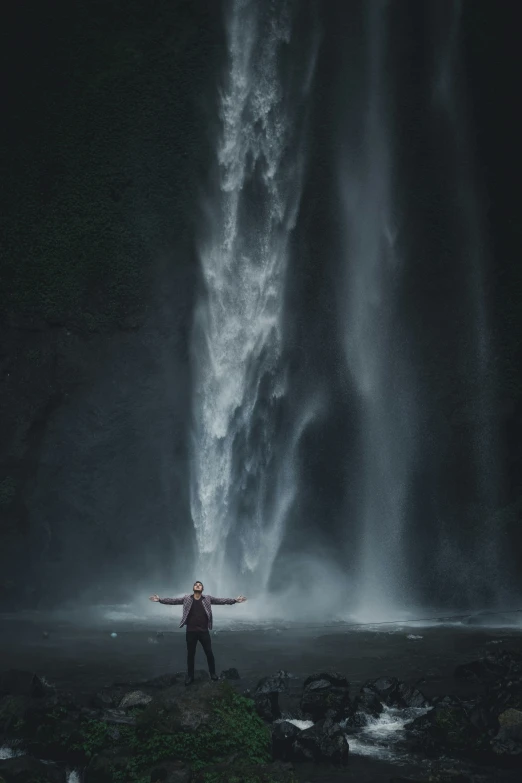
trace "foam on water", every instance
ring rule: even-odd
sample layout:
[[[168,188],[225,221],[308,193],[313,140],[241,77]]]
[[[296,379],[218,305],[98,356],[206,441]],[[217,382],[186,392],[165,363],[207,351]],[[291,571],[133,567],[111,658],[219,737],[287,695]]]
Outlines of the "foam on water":
[[[283,65],[283,53],[292,42],[292,2],[288,0],[266,5],[250,0],[230,0],[226,21],[228,63],[220,95],[221,132],[216,139],[216,171],[205,206],[205,236],[200,235],[198,251],[204,285],[195,308],[192,341],[192,365],[194,382],[190,501],[198,552],[196,568],[222,594],[230,577],[236,580],[238,568],[256,578],[257,591],[265,587],[281,541],[286,517],[295,497],[295,446],[314,409],[306,410],[290,435],[281,442],[278,418],[288,385],[283,358],[282,319],[290,236],[296,222],[300,201],[304,154],[301,131],[303,115],[295,114],[311,84],[315,56],[314,47],[307,47],[308,78],[292,90]]]
[[[404,738],[404,727],[407,722],[428,712],[430,708],[413,708],[401,709],[384,706],[383,711],[379,717],[368,716],[368,725],[349,732],[347,738],[351,753],[385,759],[397,758],[402,755],[394,745]]]

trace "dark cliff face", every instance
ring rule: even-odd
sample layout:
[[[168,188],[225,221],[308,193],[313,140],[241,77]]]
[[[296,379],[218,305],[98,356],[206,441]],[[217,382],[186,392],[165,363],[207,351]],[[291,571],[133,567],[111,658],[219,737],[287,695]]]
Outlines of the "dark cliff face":
[[[0,603],[5,606],[49,604],[90,587],[92,597],[125,597],[127,586],[146,578],[169,579],[173,568],[189,569],[194,545],[188,498],[188,453],[191,388],[189,338],[198,273],[194,242],[200,219],[200,195],[208,174],[217,119],[217,78],[225,56],[220,3],[201,0],[112,1],[75,3],[57,18],[39,3],[13,11],[11,43],[4,51],[10,79],[1,168],[2,254],[0,272]],[[351,445],[358,439],[355,398],[341,366],[335,319],[337,188],[333,133],[343,109],[337,105],[345,85],[358,89],[342,72],[343,30],[355,36],[349,4],[321,4],[322,40],[312,114],[307,180],[295,237],[287,295],[287,347],[294,394],[314,386],[316,375],[328,376],[330,411],[303,441],[300,456],[303,490],[282,550],[291,551],[299,540],[323,540],[331,555],[349,563],[351,533],[344,528],[355,489],[345,479],[358,469]],[[461,22],[471,150],[485,210],[484,223],[488,240],[487,295],[497,382],[495,419],[502,484],[496,508],[487,510],[492,533],[503,529],[512,552],[520,552],[522,481],[522,379],[521,152],[522,124],[515,105],[520,89],[520,57],[515,35],[515,7],[492,8],[488,0],[465,0]],[[463,550],[475,531],[473,497],[467,468],[471,421],[466,409],[466,387],[454,381],[459,358],[454,339],[460,320],[445,318],[445,305],[464,318],[465,278],[443,260],[444,239],[429,203],[437,186],[444,194],[444,174],[414,131],[421,116],[427,80],[421,36],[430,34],[422,8],[414,1],[396,6],[397,42],[404,33],[397,93],[401,108],[397,126],[415,141],[404,146],[400,166],[417,228],[402,304],[411,325],[416,358],[428,388],[437,390],[424,424],[426,459],[417,465],[411,498],[410,550],[420,583],[430,567],[430,537],[423,534],[438,524],[428,500],[435,493],[468,516],[459,534]],[[428,236],[434,263],[422,265]],[[427,579],[427,597],[439,588]]]
[[[2,252],[0,274],[0,515],[1,519],[0,602],[32,605],[61,596],[66,584],[72,595],[95,579],[100,586],[112,572],[114,583],[136,580],[145,565],[160,577],[169,575],[175,550],[192,546],[192,526],[179,524],[174,538],[174,520],[188,519],[186,451],[190,386],[188,339],[197,268],[192,239],[199,219],[199,194],[209,163],[217,75],[223,59],[222,26],[217,2],[77,3],[55,16],[44,4],[13,11],[10,45],[4,51],[10,78],[2,160]]]

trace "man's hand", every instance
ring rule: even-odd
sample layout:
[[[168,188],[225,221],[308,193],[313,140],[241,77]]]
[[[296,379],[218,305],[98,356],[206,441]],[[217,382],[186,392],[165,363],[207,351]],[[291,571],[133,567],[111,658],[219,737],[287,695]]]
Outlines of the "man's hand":
[[[154,602],[159,602],[160,600],[159,596],[156,594],[153,595],[148,599]]]
[[[236,598],[236,602],[241,603],[247,600],[247,598],[241,595]]]

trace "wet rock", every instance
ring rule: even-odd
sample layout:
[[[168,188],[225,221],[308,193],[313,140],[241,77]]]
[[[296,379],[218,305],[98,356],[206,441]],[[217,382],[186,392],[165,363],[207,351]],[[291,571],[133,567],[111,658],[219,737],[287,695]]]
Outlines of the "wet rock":
[[[313,681],[324,680],[328,681],[333,686],[349,688],[349,682],[345,676],[337,672],[321,672],[313,674],[306,678],[303,684],[303,688],[306,689]]]
[[[364,712],[356,711],[343,719],[343,724],[347,733],[355,732],[359,729],[365,726],[370,722],[371,718],[371,714]]]
[[[66,775],[65,771],[52,764],[47,764],[28,756],[22,756],[4,760],[0,760],[0,782],[5,783],[66,783]]]
[[[119,705],[119,710],[125,710],[140,706],[145,706],[152,701],[152,696],[149,695],[139,690],[128,692],[124,697],[123,697]]]
[[[506,733],[511,733],[513,739],[522,739],[522,711],[514,709],[509,709],[499,715],[498,720],[500,726],[500,730]]]
[[[498,719],[495,714],[484,702],[480,697],[478,699],[466,704],[466,710],[471,724],[479,731],[485,734],[492,736],[496,734],[499,726]]]
[[[114,783],[114,777],[115,773],[123,773],[127,772],[129,758],[132,758],[132,749],[128,749],[124,747],[116,747],[104,750],[94,755],[91,759],[84,773],[84,783]]]
[[[328,716],[322,724],[321,723],[316,727],[322,732],[322,737],[320,745],[321,753],[321,760],[327,761],[336,765],[344,765],[348,762],[349,747],[345,732],[339,724]]]
[[[282,721],[274,725],[272,731],[272,754],[274,758],[289,761],[321,761],[339,765],[347,764],[349,749],[344,731],[338,723],[329,718],[319,721],[310,728],[302,730],[287,721]]]
[[[281,717],[281,710],[279,704],[278,693],[286,693],[287,689],[286,679],[278,675],[264,677],[259,681],[252,697],[254,701],[257,713],[266,721],[271,722]]]
[[[382,713],[383,709],[382,703],[374,690],[370,688],[363,686],[354,700],[354,712],[361,712],[376,717]]]
[[[324,718],[330,709],[337,720],[341,719],[354,712],[349,697],[349,685],[346,678],[336,673],[322,673],[306,678],[304,688],[300,704],[301,711],[315,722]]]
[[[255,694],[253,698],[257,714],[264,720],[268,722],[273,722],[281,717],[281,712],[278,700],[278,692],[264,694],[257,696]]]
[[[518,768],[522,767],[522,745],[519,741],[507,738],[506,740],[496,736],[491,742],[491,750],[497,760],[504,766],[509,766]]]
[[[258,683],[254,692],[255,696],[266,694],[281,692],[285,692],[287,689],[286,679],[277,675],[275,676],[269,676],[261,678]]]
[[[458,679],[475,680],[480,680],[497,679],[503,676],[505,670],[503,666],[498,663],[491,658],[486,658],[474,661],[457,666],[454,671],[454,677]]]
[[[45,696],[46,690],[42,682],[34,672],[12,669],[0,673],[0,696],[13,695],[27,696],[33,698],[39,698]]]
[[[222,671],[220,677],[221,679],[236,680],[240,679],[240,677],[239,673],[237,669],[232,667],[232,668],[227,669]]]
[[[522,654],[517,652],[502,649],[491,652],[477,660],[457,666],[454,671],[454,676],[459,679],[475,680],[483,682],[508,678],[517,679],[522,676]]]
[[[509,709],[498,715],[499,730],[496,736],[491,739],[491,749],[493,754],[504,762],[510,762],[511,765],[522,766],[522,711],[514,709]]]
[[[321,720],[308,729],[304,729],[295,740],[292,747],[295,760],[312,761],[316,762],[325,761],[339,765],[344,765],[348,762],[349,748],[343,729],[338,724],[330,720]]]
[[[514,678],[503,678],[503,679],[489,684],[486,689],[484,701],[488,708],[497,716],[502,712],[509,708],[522,710],[522,679]]]
[[[363,686],[363,688],[374,692],[382,703],[391,707],[395,707],[403,709],[407,707],[425,708],[429,706],[430,702],[416,687],[408,685],[393,677],[382,677],[375,680],[367,681]]]
[[[290,761],[294,758],[293,747],[294,742],[302,732],[298,727],[286,720],[282,720],[274,725],[272,729],[272,755],[274,759],[279,759],[285,761]]]
[[[408,738],[408,745],[411,750],[433,756],[445,752],[457,752],[466,755],[479,755],[489,747],[488,737],[470,721],[469,715],[463,703],[456,699],[451,699],[446,702],[442,701],[437,704],[432,711],[406,724],[405,728]]]

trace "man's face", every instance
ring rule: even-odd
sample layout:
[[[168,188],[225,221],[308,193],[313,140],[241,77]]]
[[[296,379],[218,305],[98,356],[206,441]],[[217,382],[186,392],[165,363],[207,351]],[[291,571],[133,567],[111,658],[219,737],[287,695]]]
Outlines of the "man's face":
[[[193,587],[194,592],[202,592],[203,588],[203,586],[201,582],[196,582]]]

